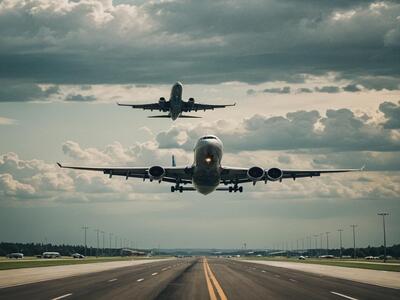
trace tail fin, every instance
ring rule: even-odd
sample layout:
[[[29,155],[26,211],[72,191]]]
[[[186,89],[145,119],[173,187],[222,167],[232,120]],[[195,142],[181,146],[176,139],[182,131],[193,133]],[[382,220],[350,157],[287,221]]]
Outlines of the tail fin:
[[[176,164],[175,157],[176,156],[172,155],[172,167],[176,167]]]

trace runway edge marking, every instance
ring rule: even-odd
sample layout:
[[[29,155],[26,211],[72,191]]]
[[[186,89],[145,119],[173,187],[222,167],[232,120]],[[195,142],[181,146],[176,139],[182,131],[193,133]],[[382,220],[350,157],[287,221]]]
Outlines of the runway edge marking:
[[[227,300],[227,298],[222,288],[217,280],[215,276],[211,270],[211,269],[206,259],[206,266],[212,282],[213,282],[214,285],[221,300]]]
[[[72,293],[69,293],[64,295],[51,299],[53,300],[57,300],[62,299],[68,297],[72,295]]]
[[[340,296],[347,299],[353,300],[357,300],[359,299],[355,298],[339,293],[331,291],[330,293],[334,294],[335,295]]]

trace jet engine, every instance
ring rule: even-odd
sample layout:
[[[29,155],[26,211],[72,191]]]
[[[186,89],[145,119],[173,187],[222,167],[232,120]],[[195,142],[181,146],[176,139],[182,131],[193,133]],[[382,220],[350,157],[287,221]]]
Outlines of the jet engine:
[[[267,178],[271,181],[276,181],[281,179],[283,175],[283,171],[281,169],[277,168],[269,168],[267,172]]]
[[[160,111],[165,110],[166,103],[166,99],[163,97],[162,97],[159,99]]]
[[[260,180],[264,175],[265,173],[264,169],[263,169],[259,167],[255,166],[248,169],[247,174],[248,178],[255,182],[256,181]]]
[[[188,99],[189,103],[193,104],[195,102],[194,98],[190,98]]]
[[[151,182],[153,180],[157,180],[161,181],[165,174],[165,169],[163,167],[159,166],[153,166],[149,168],[148,173]]]

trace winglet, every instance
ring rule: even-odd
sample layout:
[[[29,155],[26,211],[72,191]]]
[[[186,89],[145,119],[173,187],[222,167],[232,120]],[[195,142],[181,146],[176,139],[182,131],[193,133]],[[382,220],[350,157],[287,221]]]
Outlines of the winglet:
[[[62,168],[64,167],[60,164],[62,163],[57,162],[57,165],[61,168]]]
[[[176,167],[176,164],[175,157],[176,156],[172,155],[172,167]]]

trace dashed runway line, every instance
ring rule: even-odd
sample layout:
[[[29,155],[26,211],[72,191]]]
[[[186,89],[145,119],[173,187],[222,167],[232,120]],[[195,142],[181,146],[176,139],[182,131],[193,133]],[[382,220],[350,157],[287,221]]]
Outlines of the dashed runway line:
[[[355,298],[339,293],[331,291],[330,293],[331,293],[338,296],[351,300],[357,300],[359,299]]]
[[[66,298],[72,295],[72,293],[69,293],[64,295],[51,299],[53,300],[57,300]]]

